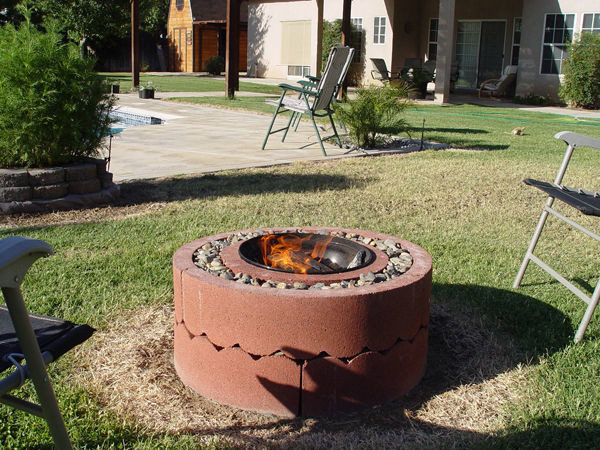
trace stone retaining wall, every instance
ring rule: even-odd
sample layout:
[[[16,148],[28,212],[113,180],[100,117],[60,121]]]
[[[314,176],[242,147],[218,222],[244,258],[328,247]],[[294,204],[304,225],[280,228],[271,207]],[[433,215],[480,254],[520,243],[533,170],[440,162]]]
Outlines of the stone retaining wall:
[[[94,159],[86,163],[39,169],[0,169],[0,213],[8,214],[23,212],[40,212],[56,210],[91,207],[112,202],[119,197],[119,187],[113,183],[113,175],[106,170],[106,161],[102,159]]]

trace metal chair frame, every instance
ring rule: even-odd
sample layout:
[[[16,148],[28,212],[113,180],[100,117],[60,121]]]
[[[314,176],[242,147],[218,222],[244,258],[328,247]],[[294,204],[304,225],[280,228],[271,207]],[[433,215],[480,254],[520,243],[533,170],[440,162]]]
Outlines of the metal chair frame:
[[[556,196],[549,195],[526,253],[512,287],[518,289],[530,260],[548,273],[588,305],[573,340],[577,343],[582,339],[600,298],[600,277],[591,296],[586,294],[542,260],[533,254],[549,214],[561,220],[599,242],[600,236],[552,208]],[[567,191],[576,192],[581,196],[587,196],[591,198],[598,198],[598,194],[580,190],[574,190],[561,185],[565,173],[575,147],[586,146],[600,150],[600,140],[572,132],[559,132],[554,137],[563,141],[567,144],[567,148],[553,185],[543,183],[551,187],[546,191]],[[585,214],[600,215],[600,209],[595,208],[591,211],[571,202],[570,206],[576,207]],[[568,199],[561,199],[569,204]]]
[[[332,117],[333,111],[330,106],[339,84],[341,75],[347,68],[347,52],[352,53],[353,49],[346,47],[335,47],[331,50],[325,70],[316,88],[307,88],[283,83],[279,85],[283,90],[278,101],[265,101],[276,106],[275,110],[262,146],[263,151],[270,135],[283,131],[284,133],[281,141],[284,142],[288,132],[299,114],[308,114],[311,120],[324,157],[328,156],[323,145],[323,140],[335,137],[340,148],[342,144]],[[325,117],[329,118],[334,134],[322,139],[314,117]],[[287,125],[276,130],[272,130],[277,116],[286,111],[291,112]],[[288,91],[298,92],[298,97],[287,96]],[[338,60],[344,56],[344,65]]]

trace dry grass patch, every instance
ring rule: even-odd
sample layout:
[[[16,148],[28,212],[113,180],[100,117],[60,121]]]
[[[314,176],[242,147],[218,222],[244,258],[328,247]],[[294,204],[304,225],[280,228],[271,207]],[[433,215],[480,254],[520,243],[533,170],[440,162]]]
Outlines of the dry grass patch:
[[[469,318],[434,305],[431,318],[430,353],[427,373],[421,384],[410,395],[384,405],[356,413],[324,418],[284,419],[244,411],[214,403],[199,396],[180,382],[173,368],[172,355],[174,318],[171,307],[154,307],[133,312],[106,330],[97,332],[92,340],[92,348],[85,346],[78,356],[84,363],[76,375],[77,383],[94,393],[100,403],[113,413],[153,432],[188,433],[196,436],[200,442],[247,446],[359,448],[404,447],[454,447],[481,441],[503,428],[502,406],[516,398],[515,385],[523,380],[523,370],[515,367],[510,355],[515,353],[502,341]]]

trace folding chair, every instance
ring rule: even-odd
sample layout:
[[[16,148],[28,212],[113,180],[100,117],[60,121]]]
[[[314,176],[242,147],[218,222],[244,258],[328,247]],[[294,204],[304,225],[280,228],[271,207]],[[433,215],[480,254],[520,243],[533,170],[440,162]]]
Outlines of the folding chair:
[[[7,307],[0,307],[0,371],[3,372],[13,366],[17,369],[0,380],[0,402],[45,419],[57,449],[71,448],[70,440],[56,400],[55,395],[46,370],[46,365],[89,338],[95,330],[87,325],[77,325],[70,322],[49,317],[28,314],[22,295],[20,287],[27,272],[33,263],[39,258],[53,254],[51,246],[42,241],[16,236],[0,240],[0,285]],[[28,378],[32,379],[40,404],[38,405],[14,396],[7,393],[20,387]]]
[[[555,199],[559,200],[587,215],[600,216],[600,194],[580,189],[572,188],[561,185],[562,180],[574,149],[580,146],[585,146],[600,149],[600,141],[580,134],[565,131],[557,133],[554,137],[563,141],[568,145],[565,154],[554,183],[550,183],[529,179],[524,180],[525,184],[538,188],[549,195],[530,244],[513,285],[513,289],[519,287],[529,261],[532,261],[552,276],[588,305],[574,339],[578,343],[582,338],[600,298],[600,278],[591,297],[587,295],[535,255],[533,253],[549,213],[562,220],[574,228],[586,234],[600,243],[600,236],[558,212],[552,206]]]
[[[267,100],[266,102],[277,107],[274,113],[262,146],[263,151],[270,135],[283,131],[282,143],[284,142],[290,127],[297,116],[296,113],[309,115],[313,124],[323,155],[327,156],[322,140],[335,137],[340,148],[342,144],[332,117],[333,113],[331,104],[342,74],[346,67],[348,55],[354,50],[348,47],[335,47],[331,50],[325,70],[316,88],[312,89],[286,84],[278,84],[283,90],[278,101]],[[334,134],[325,138],[321,137],[314,117],[329,117]],[[272,131],[277,115],[290,110],[290,117],[285,127]],[[298,93],[299,97],[287,96],[288,91]]]

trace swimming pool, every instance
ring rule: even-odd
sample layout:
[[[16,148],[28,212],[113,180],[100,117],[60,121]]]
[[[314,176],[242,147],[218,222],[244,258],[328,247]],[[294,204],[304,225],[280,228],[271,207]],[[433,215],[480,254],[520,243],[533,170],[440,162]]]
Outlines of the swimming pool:
[[[126,129],[134,126],[155,125],[164,123],[164,120],[156,117],[143,115],[134,113],[116,110],[114,110],[109,113],[110,117],[116,120],[111,126],[109,132],[110,135],[114,135],[119,133]]]

